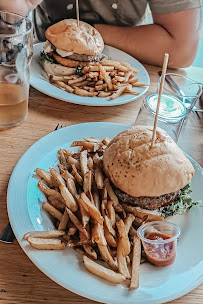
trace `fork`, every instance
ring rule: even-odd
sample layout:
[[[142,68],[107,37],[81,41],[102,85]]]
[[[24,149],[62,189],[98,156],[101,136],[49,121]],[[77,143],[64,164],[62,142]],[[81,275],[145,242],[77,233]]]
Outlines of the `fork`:
[[[0,241],[6,243],[13,243],[13,242],[15,238],[15,236],[13,232],[12,228],[10,224],[10,221],[5,228],[0,236]],[[62,128],[66,127],[66,125],[61,124],[61,125],[58,123],[54,130],[55,131]]]

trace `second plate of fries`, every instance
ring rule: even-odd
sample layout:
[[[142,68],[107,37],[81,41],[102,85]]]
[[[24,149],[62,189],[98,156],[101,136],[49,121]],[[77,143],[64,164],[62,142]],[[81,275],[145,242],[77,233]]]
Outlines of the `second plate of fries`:
[[[16,166],[11,177],[8,190],[8,211],[11,224],[19,243],[25,252],[37,267],[53,280],[69,290],[87,298],[104,303],[127,304],[136,303],[163,303],[176,298],[191,290],[198,284],[199,276],[195,268],[200,264],[188,265],[188,270],[182,269],[182,252],[185,252],[186,240],[183,235],[178,251],[181,256],[178,256],[175,265],[167,268],[157,268],[147,263],[141,249],[140,241],[135,230],[142,224],[134,214],[123,208],[102,168],[102,157],[106,147],[111,139],[119,133],[129,128],[129,126],[110,123],[87,123],[71,126],[52,132],[34,144],[22,157]],[[201,211],[191,212],[190,225],[197,231],[201,231]],[[192,161],[196,171],[191,187],[197,190],[202,171],[196,161]],[[189,225],[187,215],[181,215],[181,222],[176,222],[180,227],[185,226],[185,221]],[[187,280],[181,280],[177,277],[182,276],[184,271],[187,276]],[[203,258],[196,251],[196,259]],[[192,227],[186,232],[191,234]],[[175,282],[180,281],[180,286]],[[179,273],[175,272],[178,267]]]
[[[34,46],[34,53],[31,68],[30,82],[33,87],[47,95],[64,101],[82,105],[95,106],[113,106],[127,103],[137,99],[147,92],[150,83],[150,79],[147,71],[143,65],[139,61],[127,54],[115,48],[109,46],[105,46],[103,54],[108,56],[99,63],[91,64],[85,67],[81,71],[81,75],[72,75],[64,77],[49,75],[49,77],[40,65],[38,61],[40,54],[43,50],[44,43],[39,43]]]

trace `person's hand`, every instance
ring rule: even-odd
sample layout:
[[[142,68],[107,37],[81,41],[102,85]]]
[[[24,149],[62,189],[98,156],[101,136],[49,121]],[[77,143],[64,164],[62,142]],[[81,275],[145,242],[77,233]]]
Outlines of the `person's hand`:
[[[41,0],[1,0],[0,3],[0,10],[4,10],[20,14],[24,16],[28,15],[35,7],[43,1]]]

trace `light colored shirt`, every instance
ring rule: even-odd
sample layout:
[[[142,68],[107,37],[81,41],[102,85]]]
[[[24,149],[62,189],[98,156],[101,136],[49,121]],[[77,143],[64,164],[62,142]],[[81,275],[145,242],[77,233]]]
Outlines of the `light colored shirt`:
[[[167,14],[186,10],[203,6],[203,0],[79,0],[80,14],[80,20],[84,21],[91,24],[105,24],[123,26],[137,26],[143,18],[148,4],[152,13],[163,14]],[[46,39],[44,35],[46,29],[51,25],[63,19],[74,18],[76,19],[76,0],[45,0],[34,10],[34,17],[35,31],[38,39],[42,41]]]

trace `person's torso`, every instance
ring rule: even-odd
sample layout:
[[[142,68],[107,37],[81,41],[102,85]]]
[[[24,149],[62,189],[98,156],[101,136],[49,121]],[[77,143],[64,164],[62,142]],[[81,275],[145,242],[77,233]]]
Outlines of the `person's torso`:
[[[106,24],[124,26],[134,26],[139,23],[143,16],[144,16],[147,4],[147,0],[79,0],[79,6],[80,20],[84,21],[91,24]],[[34,20],[36,32],[39,40],[45,40],[44,34],[46,29],[51,25],[63,19],[76,18],[76,0],[44,0],[41,5],[37,7],[34,13]]]

